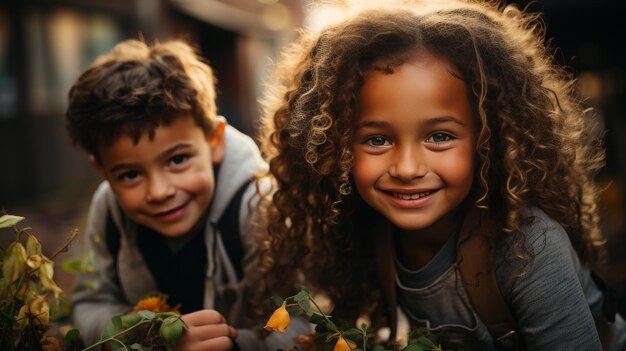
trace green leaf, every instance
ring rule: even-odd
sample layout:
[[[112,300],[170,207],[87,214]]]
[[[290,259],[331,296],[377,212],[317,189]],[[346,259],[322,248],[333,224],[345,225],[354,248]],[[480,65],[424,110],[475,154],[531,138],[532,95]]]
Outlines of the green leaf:
[[[78,350],[80,345],[80,333],[78,329],[70,329],[65,335],[62,342],[64,351],[65,350]]]
[[[123,315],[122,317],[121,315],[122,328],[126,329],[131,327],[139,323],[142,319],[140,316],[136,315]]]
[[[7,215],[0,216],[0,228],[6,228],[15,226],[18,223],[24,219],[24,217],[17,216],[11,215],[5,214]]]
[[[160,327],[159,332],[165,343],[168,351],[174,350],[176,344],[182,335],[183,331],[187,328],[184,322],[177,316],[170,316],[164,320]]]
[[[130,346],[130,348],[133,350],[144,350],[143,346],[141,344],[135,343]]]
[[[344,335],[357,335],[361,334],[361,330],[360,330],[356,328],[351,328],[343,332]]]
[[[311,309],[310,303],[308,299],[309,298],[307,298],[302,300],[300,299],[296,300],[299,306],[307,315],[313,313]]]
[[[119,333],[122,329],[122,321],[120,316],[115,316],[108,322],[102,332],[100,339],[100,341],[107,339]]]
[[[156,316],[156,314],[154,312],[146,310],[142,310],[137,313],[137,315],[140,317],[147,320],[151,320],[155,318]]]
[[[310,295],[310,291],[304,286],[301,286],[301,291],[305,292],[307,295]]]
[[[385,351],[384,347],[381,345],[377,345],[371,350],[374,351]]]
[[[324,317],[316,313],[313,313],[309,318],[309,322],[313,324],[320,325],[325,325],[327,321],[324,318]]]
[[[82,262],[80,259],[76,258],[71,258],[63,261],[61,264],[62,269],[66,272],[73,275],[78,273],[82,271]]]
[[[425,351],[425,350],[421,345],[417,344],[411,344],[407,346],[403,351]]]
[[[272,296],[271,298],[274,303],[279,307],[282,306],[282,305],[284,301],[281,297],[277,296]]]
[[[309,295],[306,291],[302,290],[301,291],[297,293],[294,297],[294,300],[297,302],[302,301],[306,301],[308,302]]]
[[[429,338],[426,336],[422,336],[419,336],[416,341],[418,345],[424,346],[425,347],[432,348],[436,347],[435,343]]]

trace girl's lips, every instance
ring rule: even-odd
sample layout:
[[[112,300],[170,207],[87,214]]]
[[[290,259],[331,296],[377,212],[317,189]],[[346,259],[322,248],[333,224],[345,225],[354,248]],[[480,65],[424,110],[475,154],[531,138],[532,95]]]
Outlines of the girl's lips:
[[[396,206],[404,208],[418,208],[426,205],[434,196],[440,189],[433,189],[429,190],[421,190],[414,192],[408,192],[404,191],[400,192],[392,191],[385,191],[385,193],[391,200]]]

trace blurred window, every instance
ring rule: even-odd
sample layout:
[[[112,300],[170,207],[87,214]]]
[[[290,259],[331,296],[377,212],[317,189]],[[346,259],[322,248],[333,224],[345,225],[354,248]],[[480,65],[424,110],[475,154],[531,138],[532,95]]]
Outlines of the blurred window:
[[[26,100],[30,115],[45,116],[64,114],[67,103],[67,94],[72,84],[78,76],[97,56],[106,52],[123,38],[121,26],[111,17],[100,14],[86,14],[70,9],[57,9],[50,11],[46,11],[39,9],[33,9],[26,17],[26,49],[27,53],[26,62],[27,95]]]
[[[15,116],[17,107],[17,96],[16,71],[12,61],[15,56],[10,51],[12,35],[11,28],[12,23],[7,12],[0,11],[0,119],[8,119]]]

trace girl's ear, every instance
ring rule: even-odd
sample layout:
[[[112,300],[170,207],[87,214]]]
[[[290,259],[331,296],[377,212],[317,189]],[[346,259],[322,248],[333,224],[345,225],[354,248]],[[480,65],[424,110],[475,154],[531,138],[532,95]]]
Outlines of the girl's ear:
[[[93,154],[89,154],[88,158],[91,165],[101,174],[106,178],[106,173],[104,167],[96,158]]]
[[[225,133],[226,121],[223,117],[219,116],[215,122],[213,127],[213,131],[208,138],[211,149],[212,160],[214,164],[219,164],[223,159],[225,151]]]

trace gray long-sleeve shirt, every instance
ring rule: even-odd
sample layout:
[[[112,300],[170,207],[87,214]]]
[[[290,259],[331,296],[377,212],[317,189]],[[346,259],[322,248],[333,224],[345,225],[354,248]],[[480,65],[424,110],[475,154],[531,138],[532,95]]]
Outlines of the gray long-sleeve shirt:
[[[600,342],[593,317],[600,318],[603,295],[591,279],[589,270],[582,266],[563,228],[539,209],[532,208],[527,215],[536,217],[533,222],[522,227],[528,247],[533,255],[532,264],[521,269],[499,255],[496,261],[496,279],[504,297],[515,317],[527,347],[532,350],[601,350]],[[465,349],[494,350],[493,339],[473,309],[463,285],[456,262],[456,247],[457,235],[451,237],[443,247],[427,265],[416,271],[409,271],[396,259],[399,302],[411,325],[425,327],[441,334],[442,340],[448,340],[449,347],[461,346]],[[626,346],[626,325],[619,315],[614,327],[613,339],[610,350],[624,350]]]

